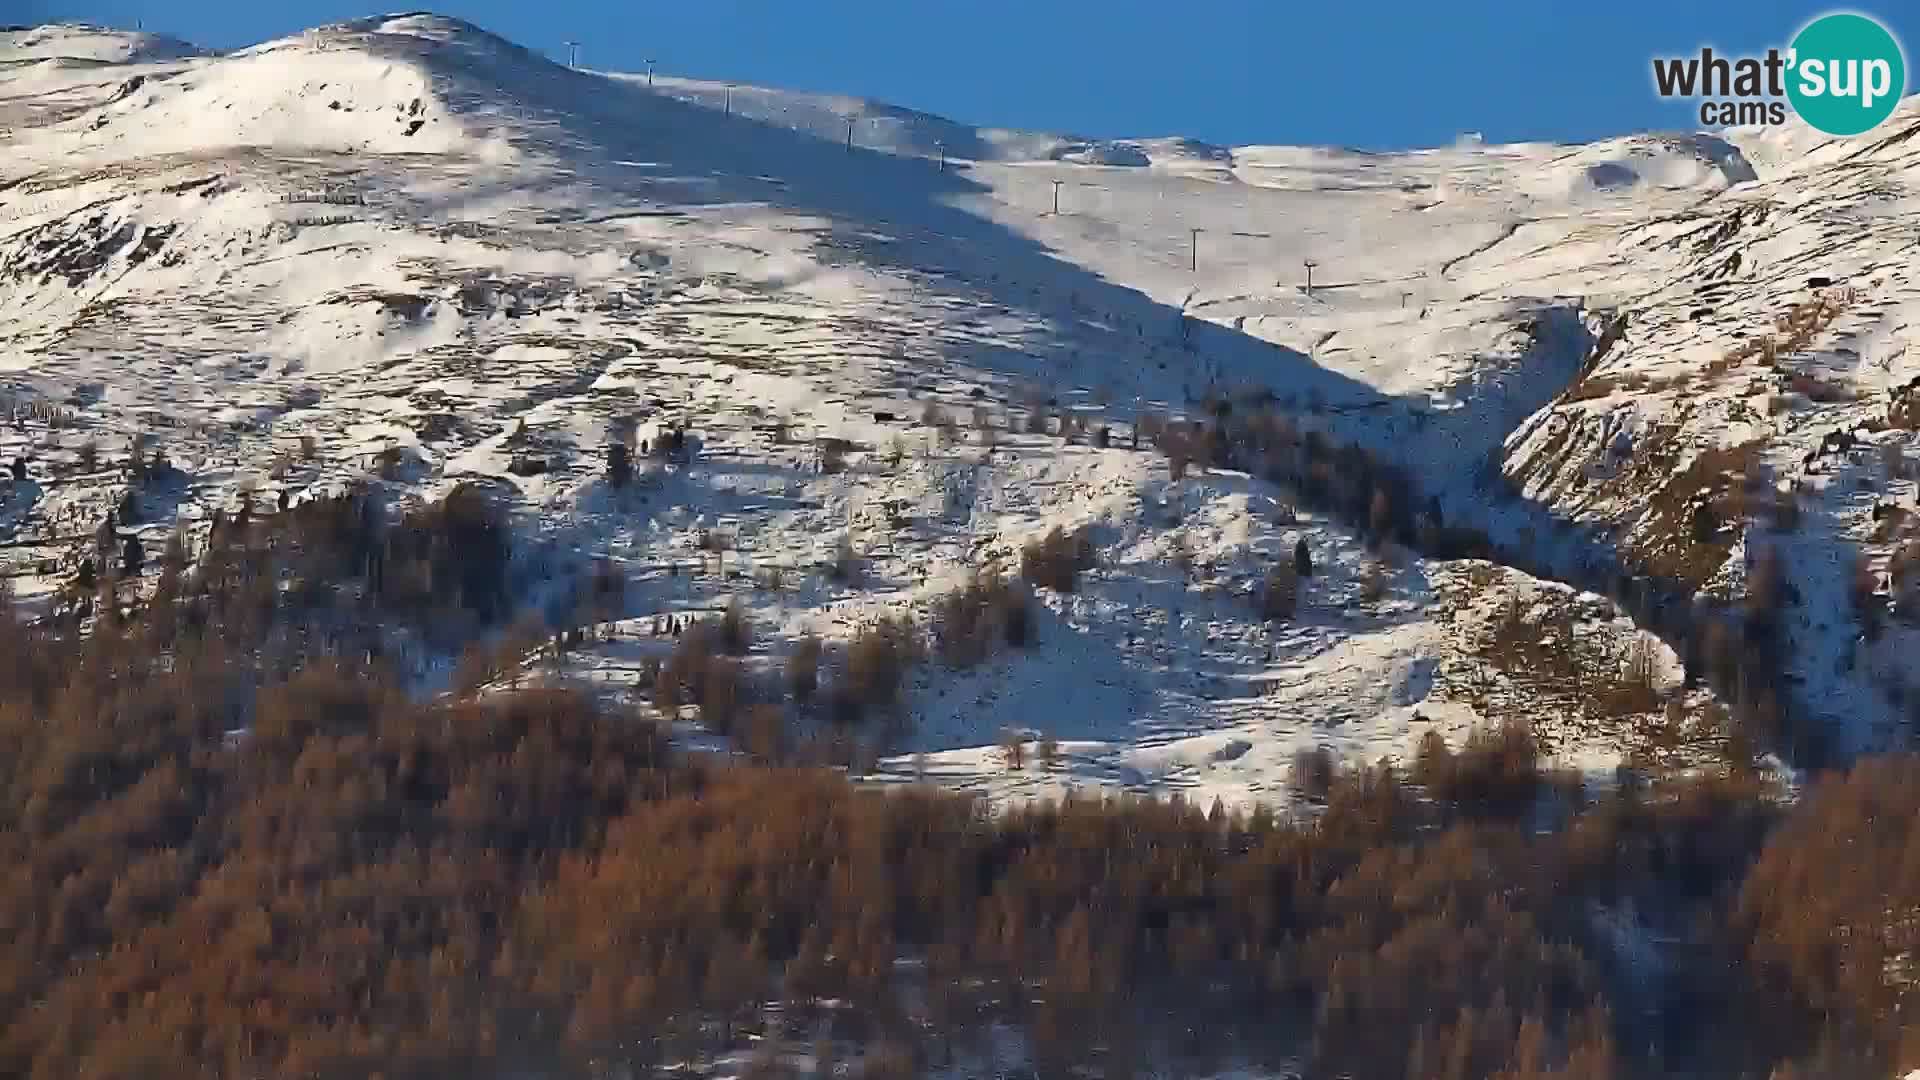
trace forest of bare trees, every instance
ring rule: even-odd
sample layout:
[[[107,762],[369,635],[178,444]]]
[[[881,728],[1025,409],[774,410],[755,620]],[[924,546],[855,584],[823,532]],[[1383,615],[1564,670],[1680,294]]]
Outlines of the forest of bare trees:
[[[1086,798],[992,814],[959,793],[859,789],[837,771],[680,754],[645,716],[554,686],[422,701],[391,676],[368,628],[386,621],[432,636],[507,623],[508,533],[483,497],[470,491],[390,521],[362,495],[223,524],[197,569],[177,567],[143,605],[104,609],[83,636],[70,621],[0,623],[0,1076],[53,1078],[607,1076],[721,1051],[777,1003],[792,1038],[830,1014],[835,1038],[866,1045],[868,1075],[916,1075],[968,1058],[997,1030],[1024,1033],[1036,1077],[1136,1075],[1151,1061],[1190,1070],[1232,1057],[1332,1076],[1596,1080],[1681,1070],[1697,1076],[1877,1076],[1920,1063],[1920,1043],[1909,1033],[1920,913],[1920,762],[1868,760],[1789,807],[1749,770],[1655,778],[1598,794],[1543,768],[1522,722],[1455,748],[1430,743],[1407,768],[1329,765],[1313,814],[1297,817],[1126,797]],[[1004,613],[975,625],[951,616],[948,642],[1025,632]],[[796,698],[814,692],[814,673],[802,662],[785,675]],[[983,585],[984,611],[1009,610]]]

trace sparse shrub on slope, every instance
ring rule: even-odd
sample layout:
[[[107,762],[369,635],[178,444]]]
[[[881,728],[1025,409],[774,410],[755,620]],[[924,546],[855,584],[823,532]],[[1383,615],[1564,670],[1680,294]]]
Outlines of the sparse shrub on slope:
[[[1017,772],[1025,770],[1027,761],[1027,738],[1024,732],[1009,730],[1001,735],[1000,744],[1002,762],[1008,771]]]
[[[738,656],[746,654],[753,644],[753,628],[745,609],[738,599],[731,600],[717,622],[716,631],[720,647],[731,655]]]
[[[1293,756],[1291,782],[1296,789],[1310,799],[1323,800],[1329,795],[1339,774],[1339,766],[1331,750],[1324,746],[1299,750]]]
[[[1032,435],[1044,435],[1048,433],[1048,403],[1043,397],[1034,394],[1029,395],[1025,403],[1026,413],[1025,432]]]
[[[1184,424],[1170,424],[1159,430],[1155,438],[1155,445],[1167,460],[1170,479],[1177,481],[1183,479],[1200,454],[1196,439]]]
[[[739,614],[739,621],[729,624],[728,615],[698,619],[682,630],[671,654],[655,675],[652,696],[655,708],[670,719],[678,716],[680,707],[689,703],[700,707],[702,725],[717,734],[731,734],[740,711],[750,703],[745,670],[736,656],[745,652],[747,640],[743,613],[730,606],[728,614]]]
[[[827,572],[829,579],[837,583],[848,584],[855,582],[859,579],[861,571],[861,559],[853,544],[851,538],[843,534],[836,541],[833,559],[828,568]]]
[[[908,619],[883,616],[872,624],[862,628],[847,645],[841,671],[833,686],[835,719],[844,724],[858,723],[869,709],[888,708],[896,704],[909,672],[922,656],[918,633]]]
[[[823,649],[822,641],[816,635],[808,634],[801,637],[796,643],[786,662],[786,680],[789,692],[794,701],[803,705],[810,701],[818,687],[819,671]]]
[[[1020,649],[1027,644],[1031,635],[1031,618],[1025,595],[1004,578],[994,574],[974,573],[962,587],[940,598],[934,606],[934,637],[941,660],[953,667],[967,667],[980,663],[1002,644]]]
[[[1260,585],[1259,598],[1259,609],[1262,619],[1271,621],[1291,619],[1297,609],[1300,578],[1294,564],[1289,562],[1270,567]]]
[[[1034,586],[1064,593],[1076,592],[1080,573],[1096,565],[1095,550],[1089,532],[1084,528],[1069,531],[1056,526],[1043,537],[1029,542],[1022,548],[1021,575]]]
[[[1608,702],[1603,703],[1606,714],[1617,716],[1652,712],[1660,706],[1658,658],[1654,645],[1643,638],[1636,637],[1630,644],[1622,663],[1619,681],[1610,689]]]
[[[616,489],[624,488],[632,481],[634,473],[630,449],[624,442],[617,441],[607,444],[607,479],[609,484]]]
[[[1471,815],[1513,818],[1533,807],[1547,789],[1547,779],[1539,765],[1540,749],[1528,725],[1515,721],[1503,725],[1497,730],[1476,730],[1457,753],[1449,749],[1443,739],[1431,731],[1423,738],[1411,777],[1437,799],[1455,805]]]
[[[706,671],[718,655],[713,628],[704,621],[697,621],[682,631],[670,655],[657,674],[653,691],[654,706],[670,718],[677,716],[681,705],[694,701],[704,680]]]
[[[711,657],[700,673],[696,689],[696,699],[701,709],[701,722],[706,729],[718,735],[733,735],[742,710],[748,704],[745,673],[739,660],[730,655]]]
[[[1796,373],[1789,376],[1787,380],[1788,391],[1802,396],[1815,403],[1828,404],[1852,402],[1858,398],[1858,389],[1843,380],[1814,375]]]
[[[1378,603],[1385,598],[1389,590],[1390,580],[1390,570],[1381,559],[1369,559],[1362,574],[1360,595],[1363,601],[1370,604]]]
[[[510,553],[506,526],[500,509],[478,488],[463,485],[455,487],[442,501],[404,516],[398,526],[388,534],[387,551],[377,564],[387,570],[410,561],[423,566],[425,577],[413,577],[411,583],[425,586],[426,593],[417,598],[421,604],[435,596],[473,614],[486,624],[505,614],[509,601],[507,593],[507,565]]]
[[[203,617],[265,637],[273,625],[302,626],[309,631],[276,638],[309,651],[323,644],[346,650],[351,643],[378,655],[398,630],[420,632],[431,644],[454,649],[511,615],[512,555],[504,512],[489,493],[463,483],[437,503],[412,507],[394,521],[371,490],[361,486],[341,495],[310,498],[274,516],[256,515],[246,500],[232,516],[215,512],[201,560],[182,585],[189,605],[161,614],[201,621]]]
[[[1049,733],[1040,737],[1036,745],[1036,758],[1041,770],[1049,772],[1053,771],[1059,766],[1061,749],[1058,739]]]

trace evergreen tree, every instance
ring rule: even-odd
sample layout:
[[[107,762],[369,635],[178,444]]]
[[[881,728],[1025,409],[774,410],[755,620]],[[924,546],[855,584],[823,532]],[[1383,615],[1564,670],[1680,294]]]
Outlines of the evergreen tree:
[[[144,564],[144,549],[136,535],[129,535],[125,541],[122,554],[122,568],[124,576],[135,577],[139,575]]]
[[[609,444],[608,449],[607,475],[610,484],[616,488],[624,488],[632,479],[633,470],[630,451],[624,443],[616,441]]]
[[[184,571],[189,562],[185,534],[177,527],[169,534],[163,554],[163,563],[170,572],[177,573]]]

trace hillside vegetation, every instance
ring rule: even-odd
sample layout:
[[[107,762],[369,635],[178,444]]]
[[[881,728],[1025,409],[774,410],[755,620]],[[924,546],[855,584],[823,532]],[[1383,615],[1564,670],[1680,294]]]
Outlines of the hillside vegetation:
[[[1543,768],[1524,724],[1477,734],[1456,752],[1435,736],[1407,768],[1323,766],[1307,815],[1107,796],[986,814],[974,799],[935,790],[859,791],[839,773],[676,753],[661,725],[559,685],[425,703],[410,697],[308,598],[274,587],[273,555],[304,538],[255,521],[233,543],[233,570],[169,571],[154,603],[101,620],[83,637],[2,621],[0,849],[3,853],[0,1071],[21,1076],[594,1076],[687,1060],[777,1072],[798,1057],[855,1059],[865,1075],[975,1074],[1017,1038],[1040,1076],[1091,1063],[1108,1076],[1253,1063],[1380,1075],[1614,1077],[1675,1068],[1728,1078],[1791,1059],[1823,1077],[1913,1055],[1899,1009],[1912,1003],[1911,963],[1916,762],[1898,757],[1865,763],[1788,808],[1751,768],[1588,793],[1576,776]],[[347,576],[368,614],[393,622],[415,617],[367,578]],[[415,525],[428,549],[461,533],[450,514]],[[484,620],[488,599],[476,592],[450,608]]]

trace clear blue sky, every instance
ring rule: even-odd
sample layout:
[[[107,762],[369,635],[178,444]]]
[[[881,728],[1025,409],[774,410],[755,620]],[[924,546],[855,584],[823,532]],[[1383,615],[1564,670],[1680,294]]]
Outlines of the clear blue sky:
[[[1647,63],[1654,54],[1683,55],[1707,43],[1727,51],[1783,44],[1801,24],[1835,5],[1781,0],[1356,0],[507,0],[445,0],[437,9],[563,58],[568,37],[584,42],[584,65],[637,71],[651,55],[666,73],[864,95],[978,124],[1111,136],[1189,135],[1221,143],[1327,143],[1372,148],[1437,145],[1473,129],[1493,140],[1579,140],[1639,129],[1697,127],[1692,110],[1654,98]],[[57,18],[161,29],[205,46],[230,48],[381,9],[367,0],[0,0],[0,22]],[[1882,18],[1914,54],[1920,54],[1920,2],[1873,0],[1850,8]]]

